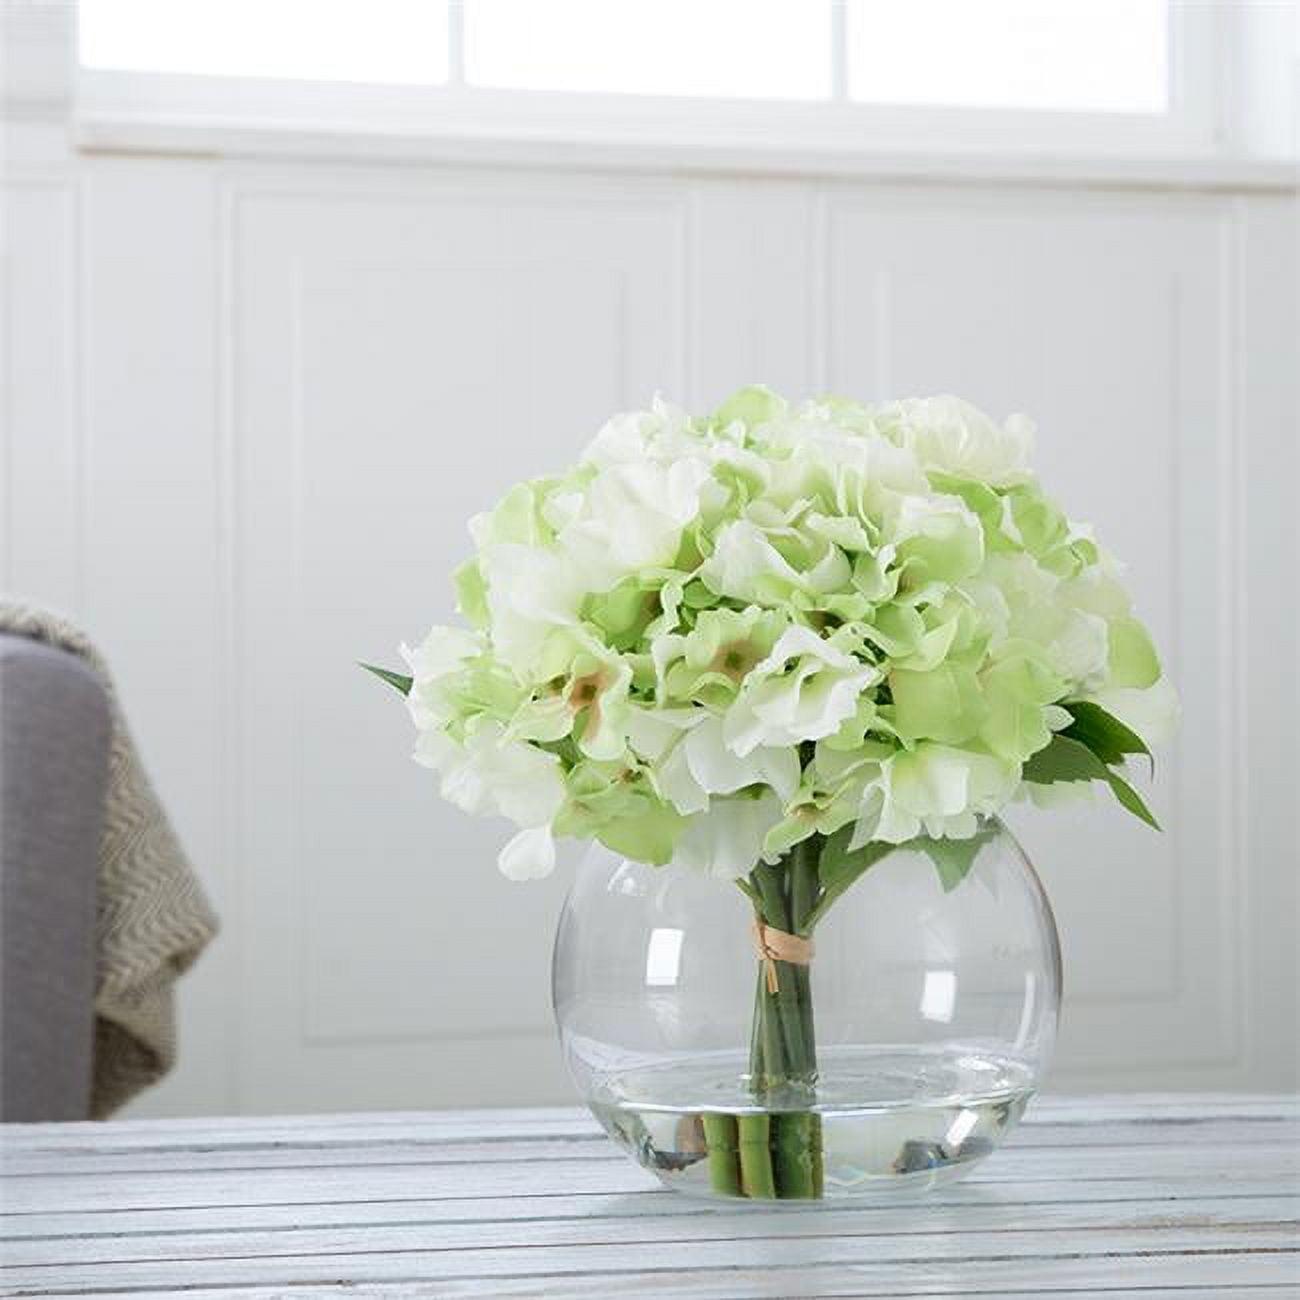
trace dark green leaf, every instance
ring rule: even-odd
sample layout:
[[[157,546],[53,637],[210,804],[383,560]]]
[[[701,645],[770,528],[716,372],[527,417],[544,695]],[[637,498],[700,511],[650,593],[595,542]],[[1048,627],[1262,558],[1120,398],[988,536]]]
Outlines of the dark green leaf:
[[[404,696],[409,694],[413,679],[409,676],[400,674],[390,670],[363,662],[358,665],[376,676],[397,690]]]
[[[856,823],[850,822],[825,839],[818,861],[818,878],[823,889],[836,888],[846,881],[850,882],[893,846],[870,842],[850,851],[849,846],[856,828]]]
[[[1089,701],[1076,701],[1063,705],[1075,721],[1060,734],[1078,741],[1088,747],[1104,763],[1111,765],[1122,761],[1128,754],[1143,754],[1154,765],[1154,760],[1149,748],[1139,735],[1101,706]]]
[[[920,836],[914,844],[929,856],[935,867],[944,891],[951,892],[967,875],[979,850],[992,837],[992,829],[986,829],[967,839],[936,839]]]
[[[1106,765],[1093,751],[1079,741],[1059,732],[1045,748],[1032,756],[1023,766],[1023,779],[1036,784],[1049,784],[1061,781],[1103,780],[1108,784],[1122,806],[1150,826],[1159,830],[1158,823],[1139,795],[1125,779]]]
[[[869,842],[852,851],[848,847],[855,831],[855,823],[850,823],[827,838],[822,847],[817,869],[822,893],[804,928],[804,933],[809,933],[835,900],[849,888],[864,872],[891,852],[895,846],[887,843]]]
[[[1108,777],[1109,784],[1119,803],[1125,808],[1154,829],[1161,830],[1160,825],[1136,790],[1123,778],[1112,771]]]
[[[1023,766],[1023,779],[1036,784],[1048,784],[1065,781],[1109,780],[1110,773],[1104,762],[1089,748],[1079,741],[1058,732],[1046,747],[1032,755]]]

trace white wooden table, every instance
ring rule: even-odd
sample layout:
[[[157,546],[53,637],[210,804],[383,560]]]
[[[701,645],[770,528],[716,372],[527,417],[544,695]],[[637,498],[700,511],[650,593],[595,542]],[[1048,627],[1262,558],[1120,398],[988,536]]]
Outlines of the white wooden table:
[[[299,1296],[333,1292],[393,1296],[1053,1296],[1162,1297],[1299,1296],[1300,1111],[1294,1098],[1168,1097],[1039,1100],[1014,1138],[967,1181],[931,1199],[856,1208],[716,1209],[663,1191],[605,1139],[584,1112],[545,1110],[15,1126],[0,1129],[0,1295],[150,1294]]]

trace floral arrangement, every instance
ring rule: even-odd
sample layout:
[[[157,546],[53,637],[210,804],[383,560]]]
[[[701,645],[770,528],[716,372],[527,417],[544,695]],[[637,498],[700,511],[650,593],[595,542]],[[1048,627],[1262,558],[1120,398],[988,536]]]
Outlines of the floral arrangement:
[[[440,773],[442,795],[468,812],[504,815],[519,828],[500,853],[500,870],[518,880],[552,871],[556,836],[598,840],[619,854],[651,865],[671,862],[734,882],[751,897],[770,975],[758,998],[753,1077],[757,1089],[815,1077],[808,970],[796,951],[834,900],[891,846],[914,841],[928,852],[946,889],[959,885],[989,818],[1020,797],[1046,803],[1100,784],[1147,824],[1156,822],[1123,767],[1168,731],[1177,707],[1148,632],[1133,613],[1115,561],[1043,492],[1028,466],[1034,427],[1021,416],[999,426],[962,400],[942,396],[870,406],[831,397],[794,406],[765,388],[745,388],[703,419],[664,404],[611,419],[568,473],[522,483],[469,525],[477,553],[455,575],[463,628],[437,627],[406,658],[408,673],[374,669],[405,694],[418,732],[416,760]],[[763,1037],[766,1022],[788,1032]]]

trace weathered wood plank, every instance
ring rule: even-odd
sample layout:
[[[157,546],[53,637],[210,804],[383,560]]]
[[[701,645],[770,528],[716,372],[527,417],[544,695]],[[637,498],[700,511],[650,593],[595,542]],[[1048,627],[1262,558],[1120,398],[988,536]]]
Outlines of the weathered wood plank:
[[[0,1150],[49,1149],[66,1146],[92,1149],[239,1144],[260,1140],[317,1143],[363,1141],[409,1137],[417,1140],[508,1141],[518,1138],[598,1135],[601,1129],[587,1111],[578,1108],[422,1112],[385,1112],[358,1114],[114,1121],[110,1123],[20,1124],[0,1125]],[[1144,1095],[1109,1098],[1039,1097],[1030,1106],[1022,1131],[1048,1124],[1103,1127],[1147,1121],[1192,1122],[1230,1118],[1300,1121],[1300,1098],[1287,1096],[1216,1095],[1208,1097],[1184,1094]]]
[[[41,1211],[88,1211],[178,1205],[190,1206],[449,1197],[632,1191],[654,1185],[651,1176],[625,1159],[595,1159],[585,1156],[458,1163],[260,1168],[107,1174],[101,1176],[44,1174],[6,1176],[0,1186],[0,1208],[5,1214]],[[1227,1148],[1074,1149],[1064,1159],[1058,1150],[1006,1147],[978,1170],[980,1182],[1001,1184],[1039,1181],[1072,1184],[1098,1178],[1209,1180],[1240,1184],[1274,1177],[1280,1190],[1300,1175],[1300,1153],[1291,1147],[1268,1147],[1242,1152]]]
[[[12,1242],[33,1238],[160,1235],[376,1225],[505,1224],[572,1220],[703,1218],[731,1212],[653,1187],[632,1193],[392,1200],[172,1208],[14,1214],[0,1219],[0,1240]],[[845,1212],[870,1223],[883,1214],[913,1220],[931,1213],[954,1213],[962,1217],[987,1210],[1013,1224],[1057,1213],[1111,1211],[1121,1224],[1126,1214],[1165,1207],[1171,1215],[1188,1203],[1222,1208],[1225,1215],[1251,1216],[1250,1206],[1293,1207],[1300,1203],[1300,1191],[1284,1181],[1269,1189],[1275,1180],[1206,1187],[1199,1183],[1099,1179],[1077,1188],[1046,1182],[992,1185],[973,1179],[922,1201],[857,1204]],[[837,1210],[790,1206],[783,1213],[819,1217]],[[755,1223],[766,1217],[744,1212]]]
[[[573,1135],[540,1135],[493,1141],[395,1135],[392,1139],[321,1142],[252,1140],[190,1145],[32,1148],[0,1151],[0,1170],[4,1175],[143,1173],[181,1169],[196,1171],[377,1165],[482,1164],[515,1161],[523,1157],[536,1160],[571,1159],[613,1160],[625,1158],[600,1131]],[[1293,1148],[1300,1144],[1300,1122],[1258,1119],[1250,1121],[1207,1119],[1155,1125],[1139,1122],[1081,1127],[1042,1123],[1017,1130],[1002,1149],[1147,1149],[1181,1145],[1201,1150],[1215,1149],[1241,1151],[1253,1148]]]
[[[0,1294],[84,1295],[183,1291],[188,1295],[314,1295],[346,1287],[366,1295],[585,1296],[785,1297],[1090,1294],[1158,1296],[1300,1295],[1300,1125],[1297,1098],[1148,1097],[1118,1099],[1044,1099],[1014,1139],[966,1183],[930,1199],[767,1211],[705,1206],[663,1192],[610,1145],[583,1111],[529,1111],[12,1126],[0,1131]]]
[[[979,1237],[986,1242],[1032,1242],[1035,1234],[1070,1234],[1092,1244],[1118,1232],[1150,1233],[1150,1247],[1159,1249],[1168,1237],[1199,1231],[1205,1245],[1238,1243],[1249,1231],[1295,1231],[1300,1225],[1300,1197],[1223,1200],[1189,1198],[1181,1202],[1156,1201],[1012,1208],[998,1204],[879,1208],[875,1211],[823,1208],[815,1213],[697,1211],[692,1216],[643,1214],[598,1218],[580,1214],[544,1220],[428,1223],[418,1219],[311,1227],[289,1224],[191,1232],[71,1234],[9,1241],[4,1245],[0,1275],[5,1267],[174,1259],[247,1258],[451,1250],[566,1247],[658,1242],[670,1244],[834,1238],[876,1238],[891,1246],[912,1239]]]
[[[232,1143],[301,1141],[310,1144],[356,1141],[384,1141],[411,1135],[429,1140],[510,1141],[535,1137],[597,1136],[603,1131],[588,1111],[575,1108],[537,1110],[390,1112],[344,1115],[264,1116],[0,1125],[0,1149],[112,1149],[216,1146]]]
[[[992,1298],[1070,1296],[1075,1300],[1104,1295],[1105,1300],[1270,1300],[1295,1297],[1294,1282],[1270,1280],[1271,1262],[1251,1259],[1202,1257],[1194,1260],[1142,1260],[1138,1270],[1130,1260],[1055,1261],[1030,1267],[1019,1261],[966,1263],[955,1269],[918,1269],[911,1276],[827,1266],[799,1271],[794,1282],[782,1272],[739,1270],[716,1275],[645,1273],[589,1278],[564,1278],[562,1294],[572,1300],[602,1297],[660,1297],[669,1291],[675,1300],[788,1300],[792,1293],[804,1300],[830,1300],[834,1297],[871,1297],[875,1300],[901,1300],[905,1297],[953,1298],[978,1296]],[[552,1279],[494,1279],[487,1284],[475,1280],[439,1283],[437,1294],[450,1300],[465,1296],[510,1300],[557,1295]],[[368,1296],[428,1295],[427,1284],[404,1285],[399,1292],[385,1288],[367,1292]],[[1135,1271],[1143,1280],[1135,1286]]]
[[[752,1300],[790,1300],[789,1279],[739,1271],[712,1278],[675,1277],[668,1285],[661,1275],[624,1275],[587,1282],[566,1279],[563,1295],[573,1297],[609,1297],[612,1288],[618,1295],[661,1297],[670,1284],[673,1300],[735,1300],[740,1295]],[[1053,1294],[1070,1296],[1075,1299],[1099,1293],[1067,1283],[1064,1290],[1046,1289],[1041,1281],[1026,1289],[1011,1282],[992,1287],[985,1283],[959,1293],[950,1286],[898,1289],[895,1285],[873,1286],[867,1292],[862,1281],[835,1275],[833,1270],[821,1270],[799,1276],[799,1294],[802,1300],[832,1300],[836,1297],[871,1297],[875,1300],[902,1300],[906,1297],[1041,1297]],[[1248,1282],[1241,1285],[1126,1286],[1116,1281],[1104,1284],[1104,1300],[1292,1300],[1295,1290],[1291,1283]],[[489,1283],[455,1282],[440,1286],[437,1295],[453,1298],[466,1296],[508,1300],[524,1297],[555,1297],[553,1281],[493,1281]],[[430,1290],[427,1282],[371,1284],[348,1292],[374,1300],[428,1300]],[[186,1288],[185,1298],[219,1297],[223,1300],[285,1300],[284,1288]],[[317,1287],[309,1284],[294,1286],[293,1300],[340,1293],[336,1286]]]
[[[33,1289],[79,1289],[88,1295],[105,1286],[151,1288],[197,1285],[290,1285],[299,1282],[411,1280],[425,1277],[435,1284],[458,1279],[587,1277],[637,1272],[779,1271],[796,1283],[801,1270],[833,1265],[879,1282],[962,1274],[979,1262],[999,1264],[1015,1259],[1029,1271],[1049,1265],[1105,1264],[1122,1255],[1141,1260],[1144,1273],[1158,1260],[1187,1281],[1203,1281],[1198,1267],[1208,1260],[1261,1260],[1294,1264],[1298,1261],[1293,1227],[1275,1225],[1230,1231],[1178,1230],[1163,1234],[1157,1246],[1146,1232],[1113,1232],[1094,1242],[1082,1236],[1052,1241],[1037,1233],[1005,1233],[995,1239],[946,1233],[905,1238],[799,1237],[694,1242],[689,1244],[628,1242],[570,1247],[385,1251],[308,1256],[227,1257],[207,1260],[186,1259],[19,1267],[0,1270],[0,1284],[14,1295]]]

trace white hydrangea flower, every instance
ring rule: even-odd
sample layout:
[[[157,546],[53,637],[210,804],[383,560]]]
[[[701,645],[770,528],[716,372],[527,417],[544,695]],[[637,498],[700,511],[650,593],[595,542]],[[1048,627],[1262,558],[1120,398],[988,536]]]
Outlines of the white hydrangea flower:
[[[659,782],[662,793],[681,814],[699,813],[710,806],[712,796],[729,795],[753,786],[767,785],[785,802],[789,800],[800,784],[801,768],[797,750],[787,745],[773,747],[757,746],[742,757],[724,742],[722,718],[697,714],[696,723],[684,732],[672,753],[661,759]]]
[[[1001,428],[973,405],[961,399],[947,395],[905,400],[880,408],[881,422],[901,445],[913,451],[922,467],[1002,488],[1031,480],[1029,461],[1032,454],[1035,430],[1033,422],[1021,415],[1011,416]]]
[[[779,597],[796,591],[829,592],[847,584],[851,570],[847,557],[835,546],[824,546],[820,557],[806,569],[796,569],[781,554],[772,543],[763,527],[747,518],[734,521],[720,530],[713,553],[700,567],[699,576],[712,591],[737,600],[770,605],[779,602]]]
[[[764,841],[783,852],[810,836],[835,835],[859,809],[854,841],[967,836],[1013,797],[1027,772],[1037,800],[1076,793],[1051,786],[1080,734],[1109,762],[1138,746],[1117,720],[1154,745],[1172,726],[1177,706],[1147,629],[1133,616],[1117,563],[1040,489],[1027,467],[1034,429],[1018,416],[999,426],[969,404],[947,396],[870,407],[831,397],[794,406],[764,387],[750,387],[698,418],[664,402],[610,419],[572,470],[518,485],[470,524],[477,555],[456,573],[457,604],[473,631],[438,627],[406,657],[419,760],[440,771],[445,796],[469,811],[505,814],[521,828],[500,854],[503,872],[529,879],[552,869],[555,833],[594,838],[642,862],[690,861],[726,878],[751,868]],[[1124,804],[1151,821],[1133,795]],[[379,671],[400,688],[405,675]]]
[[[481,636],[456,627],[435,626],[417,647],[401,645],[400,652],[411,673],[412,684],[407,696],[408,709],[417,728],[425,729],[443,726],[454,713],[455,702],[446,689],[446,680],[457,673],[473,658],[483,653],[484,645]]]
[[[758,798],[734,797],[715,800],[707,810],[690,818],[678,842],[676,858],[683,866],[704,872],[720,880],[729,881],[745,877],[763,856],[763,845],[766,835],[783,817],[782,801],[769,791]]]
[[[543,680],[550,662],[545,652],[550,635],[558,628],[575,626],[586,589],[583,572],[559,553],[544,547],[509,543],[489,545],[480,552],[480,565],[487,588],[491,640],[495,654],[525,681]]]
[[[440,772],[442,796],[465,811],[477,814],[499,813],[525,829],[548,825],[564,800],[564,785],[557,757],[525,742],[509,740],[505,727],[493,720],[481,720],[460,746],[440,731],[422,732],[417,743],[416,761]]]
[[[856,848],[873,840],[901,844],[923,833],[938,838],[965,838],[975,833],[979,816],[994,814],[1012,798],[1019,782],[1019,765],[973,751],[923,741],[914,750],[898,752],[881,764],[879,775],[868,784],[851,847]]]
[[[701,458],[690,458],[663,464],[637,461],[603,467],[586,487],[578,510],[559,532],[557,544],[565,562],[579,577],[586,592],[606,591],[623,577],[646,568],[669,567],[675,557],[684,527],[700,512],[702,490],[712,482],[710,465]]]
[[[748,755],[760,746],[796,746],[804,740],[818,740],[835,732],[855,711],[860,694],[881,677],[878,670],[831,644],[808,628],[795,625],[782,634],[770,655],[748,674],[738,696],[724,717],[724,736],[728,747],[739,756]]]

